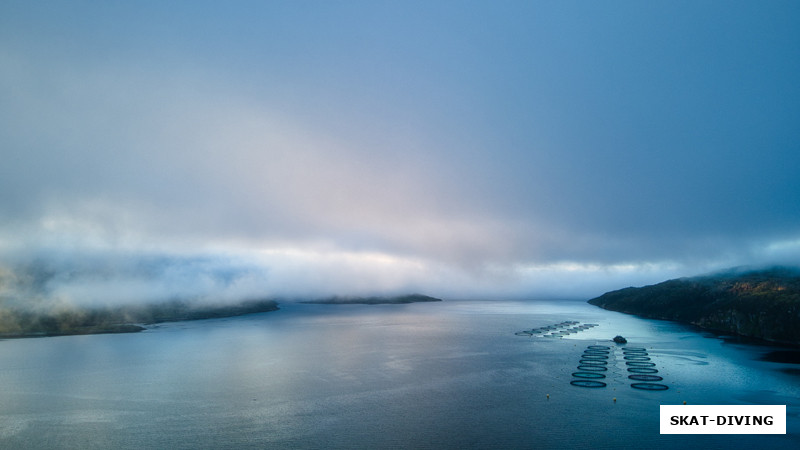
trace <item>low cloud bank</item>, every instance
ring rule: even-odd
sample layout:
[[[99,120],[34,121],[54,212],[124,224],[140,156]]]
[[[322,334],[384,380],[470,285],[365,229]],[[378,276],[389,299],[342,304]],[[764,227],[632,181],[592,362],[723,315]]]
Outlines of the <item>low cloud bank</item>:
[[[239,261],[208,256],[172,256],[151,254],[93,253],[76,254],[52,254],[12,261],[5,261],[0,272],[0,299],[7,305],[37,308],[60,304],[69,304],[100,307],[181,300],[189,300],[200,303],[220,303],[264,296],[264,272],[258,267]]]
[[[534,265],[483,265],[479,267],[460,267],[439,262],[377,253],[287,249],[260,250],[234,253],[208,252],[190,254],[101,250],[39,253],[0,261],[0,300],[5,306],[41,308],[67,304],[84,307],[104,307],[174,301],[186,301],[201,305],[235,303],[251,299],[306,300],[337,295],[344,296],[396,295],[419,292],[448,299],[587,299],[612,289],[656,283],[671,278],[693,275],[722,268],[718,266],[689,267],[676,263],[599,265],[566,262]]]

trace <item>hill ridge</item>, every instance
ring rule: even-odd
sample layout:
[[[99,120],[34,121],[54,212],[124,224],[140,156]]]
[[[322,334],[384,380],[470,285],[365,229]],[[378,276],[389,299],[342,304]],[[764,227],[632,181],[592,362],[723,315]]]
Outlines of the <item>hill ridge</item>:
[[[673,279],[652,285],[640,287],[630,287],[608,292],[587,302],[605,309],[651,318],[672,320],[695,325],[705,329],[773,342],[800,345],[800,268],[784,266],[775,266],[761,269],[738,267],[705,275]]]

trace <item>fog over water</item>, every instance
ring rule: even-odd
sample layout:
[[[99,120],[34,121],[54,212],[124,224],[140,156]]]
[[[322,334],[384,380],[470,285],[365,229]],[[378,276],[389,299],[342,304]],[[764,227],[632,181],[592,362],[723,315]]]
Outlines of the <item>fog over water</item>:
[[[534,295],[587,298],[617,287],[646,284],[738,265],[795,264],[800,260],[800,185],[795,168],[800,167],[799,6],[792,2],[696,2],[589,4],[582,2],[434,2],[236,2],[223,6],[210,2],[110,4],[11,1],[0,4],[0,275],[41,268],[57,272],[38,293],[53,300],[92,303],[182,297],[303,296],[421,291],[448,298],[522,298]]]

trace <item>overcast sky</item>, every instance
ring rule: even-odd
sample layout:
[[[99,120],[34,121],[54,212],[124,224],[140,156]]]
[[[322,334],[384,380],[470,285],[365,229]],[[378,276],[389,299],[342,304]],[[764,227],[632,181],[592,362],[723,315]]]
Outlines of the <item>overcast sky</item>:
[[[74,301],[125,288],[125,299],[157,294],[162,289],[194,295],[319,295],[417,291],[452,298],[561,296],[590,298],[610,289],[656,282],[737,265],[800,264],[800,3],[792,1],[602,1],[427,1],[37,2],[7,0],[0,3],[0,256],[6,264],[47,260],[56,271],[83,268],[84,277],[66,277],[50,290]],[[95,274],[119,269],[120,277]]]

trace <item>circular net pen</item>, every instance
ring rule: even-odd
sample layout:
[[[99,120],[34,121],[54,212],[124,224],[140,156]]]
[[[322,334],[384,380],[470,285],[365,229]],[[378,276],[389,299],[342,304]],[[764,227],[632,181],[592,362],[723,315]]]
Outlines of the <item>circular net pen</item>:
[[[601,355],[585,354],[581,357],[584,359],[597,360],[605,360],[609,358],[609,357],[605,355]]]
[[[587,350],[584,351],[584,354],[603,355],[608,355],[610,352],[606,350],[587,349]]]
[[[662,381],[663,379],[662,377],[657,375],[641,374],[635,374],[633,375],[629,375],[628,378],[633,380],[640,381],[646,381],[650,382],[657,381]]]
[[[591,360],[581,359],[580,361],[579,359],[579,364],[584,365],[607,365],[608,363],[607,361],[603,360]]]
[[[590,380],[586,380],[580,379],[582,380],[573,380],[569,383],[574,386],[592,388],[599,388],[606,387],[606,383],[600,381]]]
[[[638,356],[647,356],[648,354],[648,352],[642,351],[623,351],[624,356],[625,355]]]
[[[629,372],[636,373],[642,373],[647,374],[658,373],[657,369],[642,367],[630,367],[626,370]]]
[[[591,379],[601,379],[607,377],[603,374],[594,372],[575,372],[571,375],[576,378]]]
[[[651,362],[643,361],[627,361],[626,364],[627,365],[631,367],[653,367],[657,364]]]
[[[650,361],[651,358],[650,358],[646,356],[624,356],[625,361],[626,360],[633,361]]]
[[[596,372],[603,371],[608,371],[607,367],[600,365],[579,365],[576,369],[583,371],[592,371]]]
[[[654,383],[643,382],[641,383],[632,383],[631,386],[633,388],[643,390],[657,391],[661,391],[669,389],[668,386],[662,384]]]
[[[587,347],[587,349],[598,350],[610,350],[610,347],[608,346],[596,345],[591,345]]]
[[[623,347],[622,350],[625,351],[646,351],[646,349],[641,347]]]

